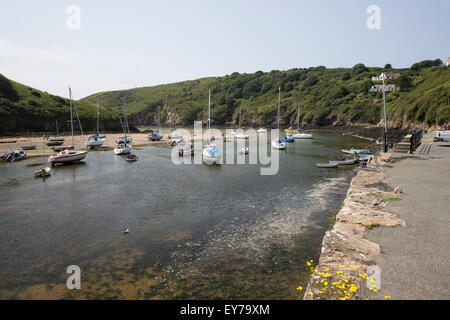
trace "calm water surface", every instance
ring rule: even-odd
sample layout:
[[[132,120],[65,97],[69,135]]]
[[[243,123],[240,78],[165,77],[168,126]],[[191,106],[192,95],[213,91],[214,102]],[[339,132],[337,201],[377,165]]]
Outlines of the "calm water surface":
[[[139,162],[129,163],[111,151],[91,152],[83,163],[54,168],[51,177],[44,180],[33,178],[33,171],[47,162],[45,158],[34,158],[15,163],[0,163],[0,299],[63,298],[138,299],[212,299],[300,299],[297,286],[306,284],[308,275],[305,264],[307,260],[318,258],[323,235],[330,225],[331,210],[339,207],[345,196],[352,173],[351,169],[316,169],[315,163],[340,158],[341,148],[364,147],[367,141],[334,133],[316,133],[314,140],[297,141],[288,145],[288,150],[280,153],[280,170],[276,176],[261,176],[258,165],[226,165],[211,167],[203,165],[174,165],[170,159],[170,149],[165,147],[147,147],[136,150]],[[81,267],[82,290],[69,291],[66,287],[66,267],[73,264]],[[125,228],[131,229],[128,235],[121,234]]]

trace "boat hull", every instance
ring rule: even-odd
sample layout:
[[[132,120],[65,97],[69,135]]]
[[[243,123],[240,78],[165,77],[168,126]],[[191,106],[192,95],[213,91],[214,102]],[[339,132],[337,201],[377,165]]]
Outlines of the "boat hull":
[[[99,140],[97,141],[87,141],[85,145],[87,146],[85,147],[94,148],[98,148],[102,147],[103,143],[104,142]]]
[[[339,161],[331,161],[329,162],[333,164],[337,163],[339,165],[352,165],[357,164],[358,161],[356,160],[343,160]]]
[[[293,134],[293,138],[296,139],[313,139],[313,136],[311,134],[297,133],[295,134]]]
[[[316,166],[318,168],[338,168],[339,163],[317,163]]]
[[[272,141],[272,147],[279,150],[283,150],[286,148],[286,144],[287,143],[283,142]]]
[[[213,155],[207,150],[209,149],[204,149],[202,154],[203,162],[208,165],[220,165],[221,163],[222,157],[220,153],[215,155]]]
[[[121,155],[130,154],[131,152],[131,147],[121,148],[120,149],[116,147],[114,150],[114,154],[117,155]]]
[[[65,141],[48,141],[47,144],[47,146],[59,146],[65,143],[63,142]]]
[[[81,151],[71,154],[67,154],[52,156],[49,157],[48,162],[53,165],[58,164],[62,164],[75,163],[81,161],[86,157],[88,152],[86,151]]]
[[[249,137],[248,135],[244,134],[236,134],[235,137],[235,139],[248,139]]]

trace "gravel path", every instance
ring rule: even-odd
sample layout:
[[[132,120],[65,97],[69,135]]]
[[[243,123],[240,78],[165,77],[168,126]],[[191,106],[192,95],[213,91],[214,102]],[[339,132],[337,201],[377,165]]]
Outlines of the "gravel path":
[[[407,227],[388,228],[384,227],[377,228],[367,234],[367,239],[381,245],[382,254],[378,256],[376,263],[381,268],[381,289],[377,298],[384,300],[386,295],[396,299],[450,299],[450,148],[450,143],[432,143],[433,133],[424,136],[423,144],[433,144],[428,155],[414,155],[420,159],[406,159],[400,160],[391,168],[387,169],[387,175],[386,184],[393,188],[400,186],[403,190],[402,200],[390,204],[385,208],[407,222]],[[394,154],[392,158],[406,156],[402,154]]]

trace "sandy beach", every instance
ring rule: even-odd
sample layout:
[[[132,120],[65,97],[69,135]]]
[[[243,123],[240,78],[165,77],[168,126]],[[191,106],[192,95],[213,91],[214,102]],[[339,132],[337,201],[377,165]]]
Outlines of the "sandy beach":
[[[0,154],[3,154],[17,150],[21,150],[22,146],[36,146],[36,150],[26,150],[27,156],[31,157],[48,155],[54,153],[51,147],[46,145],[47,140],[45,140],[41,137],[31,137],[29,138],[23,137],[17,138],[7,138],[0,139],[1,140],[17,141],[13,143],[0,143]],[[162,140],[153,142],[147,139],[148,133],[132,133],[128,135],[133,141],[132,145],[135,147],[163,144],[168,142],[167,136],[170,132],[163,132],[164,137]],[[95,149],[91,149],[91,151],[106,151],[111,150],[115,147],[117,139],[125,135],[122,133],[108,133],[106,136],[106,140],[101,148]],[[87,135],[82,136],[77,134],[74,139],[76,149],[85,149],[85,142],[89,136]],[[65,143],[61,146],[67,146],[72,145],[71,136],[65,136]],[[55,148],[62,147],[59,146]]]

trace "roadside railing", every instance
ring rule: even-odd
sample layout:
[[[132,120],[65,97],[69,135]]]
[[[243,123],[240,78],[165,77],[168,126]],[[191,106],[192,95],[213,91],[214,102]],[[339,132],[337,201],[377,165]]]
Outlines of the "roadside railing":
[[[423,136],[423,130],[421,129],[415,129],[411,131],[411,138],[410,142],[411,142],[410,147],[410,151],[411,155],[414,151],[418,150],[417,149],[421,144],[421,143]]]

